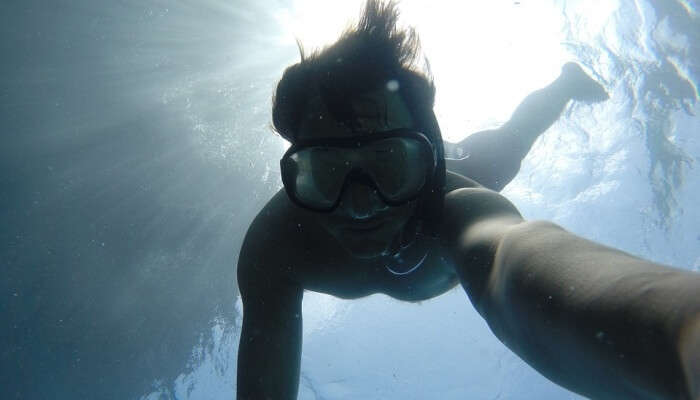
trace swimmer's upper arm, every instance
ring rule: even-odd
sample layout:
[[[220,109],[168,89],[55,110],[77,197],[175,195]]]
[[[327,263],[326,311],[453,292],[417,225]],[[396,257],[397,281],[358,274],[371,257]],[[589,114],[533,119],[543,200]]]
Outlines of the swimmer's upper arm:
[[[494,264],[496,250],[499,242],[509,226],[521,222],[522,218],[515,207],[506,198],[484,187],[455,189],[445,196],[443,220],[446,222],[443,226],[442,237],[446,240],[456,267],[456,271],[472,302],[479,312],[481,312],[481,301]]]

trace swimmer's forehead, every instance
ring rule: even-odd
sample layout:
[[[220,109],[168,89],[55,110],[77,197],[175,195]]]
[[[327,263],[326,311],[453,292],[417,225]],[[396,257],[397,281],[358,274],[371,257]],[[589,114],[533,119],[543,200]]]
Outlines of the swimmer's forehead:
[[[335,120],[319,95],[315,95],[310,98],[305,108],[299,132],[298,138],[304,139],[317,138],[351,136],[400,128],[414,128],[414,120],[405,102],[397,90],[391,90],[387,88],[381,88],[356,95],[348,101],[354,116],[355,131],[339,121]]]

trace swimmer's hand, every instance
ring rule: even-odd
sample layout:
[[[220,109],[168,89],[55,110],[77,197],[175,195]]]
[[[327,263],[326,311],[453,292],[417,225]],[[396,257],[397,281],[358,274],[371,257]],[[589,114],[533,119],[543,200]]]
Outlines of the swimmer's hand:
[[[561,77],[570,91],[571,99],[588,103],[595,103],[604,101],[610,98],[604,87],[592,78],[577,64],[573,62],[568,62],[562,68]]]

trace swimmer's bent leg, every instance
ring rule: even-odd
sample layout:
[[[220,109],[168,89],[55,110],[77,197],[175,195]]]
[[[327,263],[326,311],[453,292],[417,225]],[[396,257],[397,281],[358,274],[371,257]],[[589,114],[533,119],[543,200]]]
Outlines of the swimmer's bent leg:
[[[592,102],[604,101],[608,98],[604,88],[583,72],[577,64],[567,63],[562,69],[560,76],[549,85],[528,95],[516,109],[508,122],[498,129],[479,132],[471,135],[457,144],[445,143],[447,157],[456,159],[447,159],[447,169],[473,179],[489,189],[499,191],[517,175],[521,160],[527,155],[536,139],[550,127],[560,116],[569,100]]]

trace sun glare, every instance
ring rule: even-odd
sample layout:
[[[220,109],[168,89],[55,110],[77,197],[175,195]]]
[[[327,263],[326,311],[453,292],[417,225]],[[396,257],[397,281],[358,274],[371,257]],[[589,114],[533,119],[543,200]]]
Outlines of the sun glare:
[[[416,27],[436,81],[437,93],[435,109],[446,140],[456,141],[478,130],[496,127],[506,121],[519,102],[529,93],[549,83],[558,76],[561,65],[570,59],[563,46],[561,9],[548,2],[503,1],[471,2],[404,0],[399,3],[402,16],[399,23]],[[347,26],[357,18],[364,1],[295,0],[293,8],[279,12],[278,19],[287,33],[285,40],[292,44],[298,38],[307,51],[332,43]]]
[[[333,43],[347,26],[356,20],[365,1],[360,0],[327,1],[322,0],[294,0],[292,9],[282,9],[276,17],[287,34],[283,41],[293,43],[297,38],[308,52]]]

